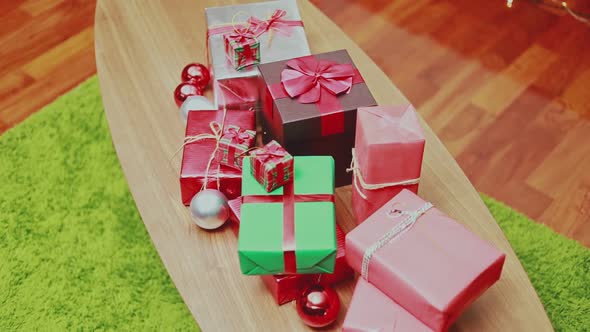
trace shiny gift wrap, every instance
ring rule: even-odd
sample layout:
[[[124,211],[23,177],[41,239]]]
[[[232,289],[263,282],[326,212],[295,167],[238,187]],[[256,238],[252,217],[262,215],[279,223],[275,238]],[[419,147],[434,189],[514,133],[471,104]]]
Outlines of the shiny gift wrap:
[[[403,189],[407,189],[415,193],[418,193],[418,181],[420,177],[425,143],[425,138],[420,125],[416,111],[411,104],[402,104],[398,105],[358,108],[355,144],[354,186],[352,190],[352,207],[357,223],[361,223]],[[362,177],[364,183],[371,185],[401,183],[398,185],[389,185],[382,188],[363,186],[358,176]],[[409,184],[400,184],[405,182]]]
[[[256,66],[247,66],[238,71],[227,57],[224,35],[233,33],[235,29],[246,28],[253,31],[259,44],[258,51],[260,58],[259,63],[272,62],[310,54],[309,47],[297,5],[296,0],[285,0],[206,8],[205,13],[208,30],[207,40],[209,65],[214,79],[213,86],[216,103],[220,107],[224,105],[231,109],[243,109],[256,108],[259,100],[259,72]]]
[[[280,305],[293,301],[300,295],[303,288],[310,285],[317,283],[327,286],[331,286],[350,279],[354,278],[354,272],[347,263],[345,255],[345,235],[340,226],[336,225],[336,231],[337,251],[334,272],[330,274],[306,274],[284,275],[262,275],[261,277],[267,288],[274,298],[276,303]],[[242,206],[241,198],[237,198],[229,202],[231,214],[230,219],[233,231],[237,234],[239,230],[241,204]]]
[[[242,200],[238,246],[241,270],[244,274],[255,275],[333,273],[337,251],[335,227],[334,184],[334,160],[328,156],[306,156],[294,158],[294,180],[269,193],[258,183],[251,173],[249,161],[244,160],[242,183]]]
[[[251,170],[252,168],[253,175],[260,184],[269,192],[293,180],[293,157],[275,141],[272,141],[264,146],[252,152],[250,160],[252,164]]]
[[[401,192],[348,234],[346,238],[346,255],[350,266],[381,291],[417,318],[434,331],[446,331],[459,316],[463,310],[499,279],[505,258],[505,255],[472,233],[464,227],[408,190],[402,190]],[[382,237],[390,234],[394,230],[401,230],[397,235],[384,242]],[[372,252],[374,254],[367,260],[367,254]]]
[[[229,200],[238,197],[241,191],[241,171],[221,164],[214,159],[207,171],[207,165],[211,155],[215,153],[216,139],[209,138],[186,144],[183,148],[183,155],[180,176],[180,184],[182,201],[185,205],[189,205],[192,198],[203,186],[206,180],[206,188],[217,189],[224,193]],[[188,113],[186,131],[186,137],[212,133],[210,125],[214,120],[224,126],[234,125],[247,130],[255,130],[255,111],[227,111],[224,122],[223,111],[192,111]]]
[[[432,330],[394,301],[363,279],[359,278],[355,287],[349,307],[342,328],[342,332],[432,332]]]
[[[276,140],[293,155],[330,155],[334,157],[336,168],[336,186],[351,184],[352,175],[345,173],[351,159],[351,150],[354,143],[357,108],[377,105],[361,74],[356,68],[347,51],[340,50],[331,52],[258,65],[266,87],[263,91],[263,108],[262,112],[263,136],[264,141]]]

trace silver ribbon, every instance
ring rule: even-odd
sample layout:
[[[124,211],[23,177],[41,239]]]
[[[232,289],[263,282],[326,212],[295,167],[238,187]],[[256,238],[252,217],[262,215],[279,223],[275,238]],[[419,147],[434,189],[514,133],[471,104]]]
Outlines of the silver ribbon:
[[[410,230],[420,217],[434,206],[431,203],[427,202],[420,209],[413,211],[405,211],[393,210],[388,213],[388,216],[393,217],[391,212],[399,212],[400,215],[405,215],[406,217],[395,225],[393,228],[379,238],[375,243],[365,250],[363,257],[361,274],[364,279],[368,281],[369,279],[369,268],[370,260],[377,251],[393,240]]]

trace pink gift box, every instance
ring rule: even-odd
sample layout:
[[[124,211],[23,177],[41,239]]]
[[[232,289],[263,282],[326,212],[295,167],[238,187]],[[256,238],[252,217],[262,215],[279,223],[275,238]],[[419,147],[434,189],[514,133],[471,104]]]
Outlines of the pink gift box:
[[[362,278],[359,278],[356,285],[342,328],[342,332],[433,332],[428,327],[398,304]]]
[[[499,279],[505,258],[505,255],[472,233],[466,228],[427,203],[409,190],[403,190],[346,236],[346,256],[350,266],[365,277],[368,281],[435,331],[446,331],[459,316],[463,310]],[[371,258],[366,256],[373,251]],[[376,243],[383,245],[376,248]]]
[[[419,190],[417,182],[420,177],[425,140],[415,109],[411,104],[358,108],[355,143],[355,174],[352,196],[352,205],[357,223],[361,223],[379,208],[403,189],[407,189],[415,193]],[[409,182],[410,184],[393,185],[378,189],[364,189],[359,177],[359,173],[365,183],[370,185],[381,184],[390,184],[402,182]]]

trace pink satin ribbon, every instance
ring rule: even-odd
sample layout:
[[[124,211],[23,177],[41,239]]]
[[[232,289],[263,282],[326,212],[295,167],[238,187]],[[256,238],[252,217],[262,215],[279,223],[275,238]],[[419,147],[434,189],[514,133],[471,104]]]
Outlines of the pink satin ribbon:
[[[332,61],[318,60],[313,57],[302,57],[289,60],[286,64],[288,68],[283,70],[281,74],[281,82],[288,95],[292,98],[297,97],[298,102],[303,103],[315,103],[319,102],[322,95],[329,93],[333,95],[337,95],[343,93],[347,93],[351,90],[353,83],[354,69],[351,64],[339,64]]]
[[[287,20],[282,18],[286,15],[286,10],[275,10],[275,11],[268,20],[262,20],[256,17],[252,16],[247,20],[248,25],[242,24],[235,25],[229,24],[207,29],[207,39],[213,35],[230,33],[237,28],[249,28],[254,34],[257,37],[271,30],[282,35],[287,36],[291,34],[290,27],[303,27],[303,22],[300,20]]]
[[[365,82],[359,71],[350,64],[339,64],[332,61],[318,60],[313,56],[306,56],[289,60],[286,64],[288,68],[284,69],[281,74],[281,82],[266,86],[273,100],[285,98],[296,98],[299,103],[315,103],[321,115],[321,133],[323,137],[344,132],[344,117],[343,108],[338,98],[339,94],[350,92],[354,84]]]

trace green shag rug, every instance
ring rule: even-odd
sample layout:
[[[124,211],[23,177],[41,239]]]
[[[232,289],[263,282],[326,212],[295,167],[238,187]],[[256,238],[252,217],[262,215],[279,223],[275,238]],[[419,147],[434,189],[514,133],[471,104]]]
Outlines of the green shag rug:
[[[136,331],[199,330],[165,270],[137,212],[112,145],[107,122],[103,113],[98,81],[93,77],[0,137],[0,331],[25,330],[129,330]],[[525,267],[557,331],[581,331],[590,329],[590,251],[577,243],[559,235],[490,198],[484,197],[485,202],[495,216]]]

